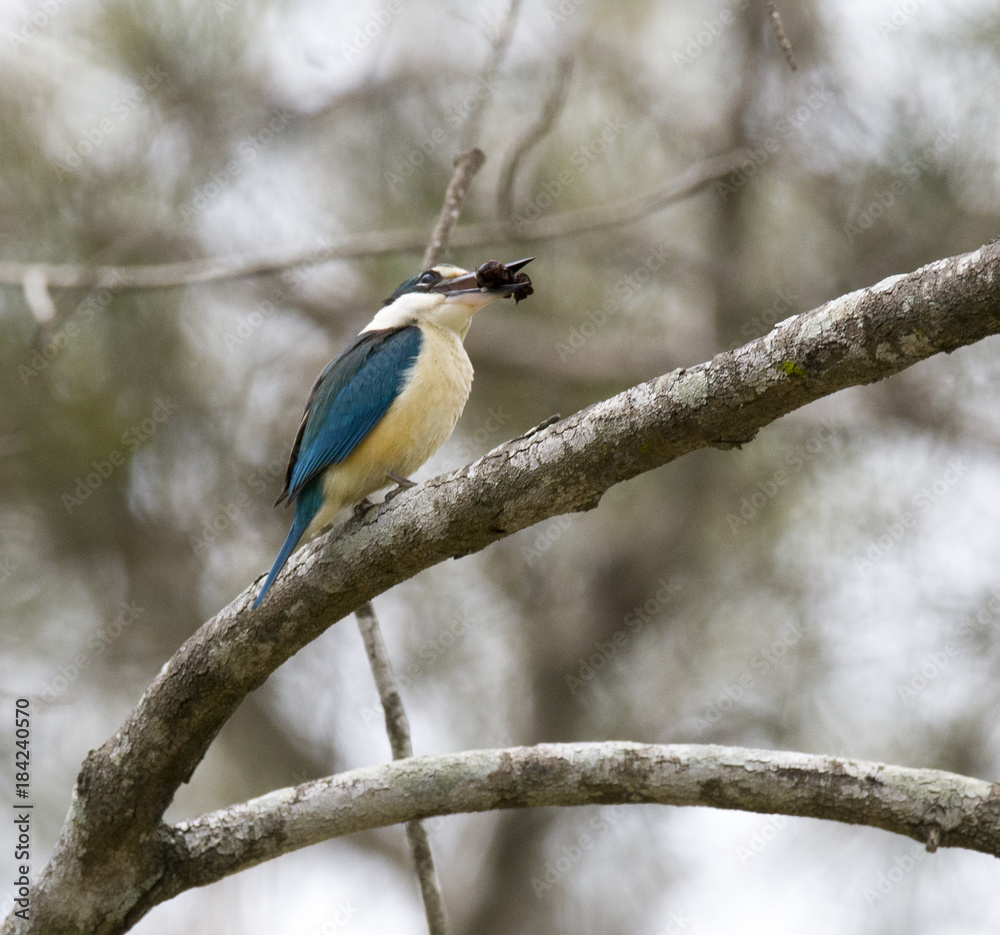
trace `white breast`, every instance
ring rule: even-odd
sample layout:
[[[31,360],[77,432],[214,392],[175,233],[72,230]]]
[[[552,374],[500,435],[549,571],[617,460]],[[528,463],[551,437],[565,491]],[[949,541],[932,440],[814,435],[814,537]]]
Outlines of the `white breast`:
[[[406,449],[405,463],[397,470],[406,476],[422,465],[451,435],[469,397],[473,378],[473,368],[460,338],[452,330],[423,322],[419,325],[423,338],[422,347],[407,384],[380,424],[401,440],[401,448]]]
[[[358,502],[364,497],[393,483],[388,476],[389,471],[407,477],[416,471],[450,436],[469,396],[473,377],[473,368],[459,336],[453,330],[423,321],[420,326],[423,339],[420,353],[412,369],[406,386],[372,430],[345,460],[328,468],[324,475],[324,503],[305,533],[308,538],[333,521],[342,508]]]

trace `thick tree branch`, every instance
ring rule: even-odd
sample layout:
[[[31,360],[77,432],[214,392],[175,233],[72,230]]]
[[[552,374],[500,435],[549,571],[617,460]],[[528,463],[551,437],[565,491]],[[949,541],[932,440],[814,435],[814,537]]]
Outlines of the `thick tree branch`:
[[[1000,245],[991,244],[973,253],[939,261],[908,275],[896,276],[776,325],[770,334],[701,364],[652,379],[539,431],[504,444],[468,466],[418,485],[298,551],[262,606],[251,611],[256,583],[194,634],[165,666],[116,734],[84,762],[64,831],[35,889],[31,932],[120,932],[158,900],[158,886],[168,873],[161,818],[180,783],[188,779],[221,727],[245,696],[295,652],[365,601],[438,562],[485,548],[492,542],[560,513],[594,508],[610,486],[705,447],[731,448],[751,440],[759,429],[798,407],[844,388],[881,380],[937,353],[950,351],[1000,332]]]
[[[508,808],[623,803],[699,806],[819,818],[875,827],[914,838],[933,850],[940,846],[957,846],[1000,856],[1000,784],[929,769],[916,769],[824,756],[707,745],[652,745],[612,741],[599,743],[553,744],[420,757],[352,771],[283,790],[179,825],[170,830],[171,876],[163,882],[168,897],[322,840],[418,818]]]
[[[0,260],[0,284],[21,287],[28,272],[43,277],[49,288],[106,288],[112,290],[166,288],[275,272],[336,259],[350,259],[426,249],[426,229],[417,227],[350,235],[320,249],[284,251],[262,257],[229,256],[151,265],[122,266],[28,263]],[[551,214],[515,227],[492,222],[456,226],[451,236],[451,247],[494,245],[519,241],[555,239],[628,223],[701,191],[704,187],[742,167],[750,157],[743,149],[708,158],[688,168],[676,178],[643,194],[594,207]]]

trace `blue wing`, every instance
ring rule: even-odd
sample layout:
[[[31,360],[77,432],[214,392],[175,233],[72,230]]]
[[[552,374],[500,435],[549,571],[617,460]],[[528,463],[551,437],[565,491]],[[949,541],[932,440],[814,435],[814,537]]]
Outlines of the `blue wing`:
[[[305,487],[328,467],[344,460],[373,428],[405,386],[410,370],[420,351],[423,335],[415,324],[395,329],[362,333],[348,348],[324,369],[312,390],[292,450],[281,499],[293,501]]]
[[[282,493],[277,502],[296,501],[293,523],[253,607],[258,606],[323,503],[322,472],[331,465],[343,461],[373,428],[405,386],[411,369],[420,351],[422,336],[418,326],[410,325],[394,329],[362,333],[348,348],[324,369],[312,390],[294,441]]]

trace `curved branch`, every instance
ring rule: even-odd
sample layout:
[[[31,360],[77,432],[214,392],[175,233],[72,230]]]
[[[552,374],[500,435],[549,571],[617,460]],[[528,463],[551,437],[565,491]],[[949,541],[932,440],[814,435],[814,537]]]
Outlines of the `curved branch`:
[[[334,837],[430,816],[513,808],[623,803],[699,806],[826,819],[878,828],[915,838],[933,851],[939,846],[963,847],[1000,857],[1000,785],[943,771],[901,767],[834,757],[710,745],[655,745],[611,741],[595,743],[553,744],[420,757],[360,769],[274,792],[234,807],[214,812],[170,829],[170,878],[163,880],[164,900],[195,885],[203,885],[278,856]]]
[[[777,324],[768,335],[698,365],[655,378],[560,421],[498,447],[471,465],[422,483],[298,550],[264,604],[253,611],[254,584],[202,627],[169,660],[114,737],[85,760],[64,830],[36,887],[30,932],[117,932],[148,909],[166,872],[160,821],[178,786],[188,779],[219,730],[247,694],[264,682],[271,672],[334,622],[390,587],[447,558],[464,555],[554,515],[594,508],[609,487],[703,447],[731,448],[752,440],[760,428],[797,408],[838,390],[883,379],[931,356],[1000,333],[1000,244],[991,244],[975,252],[935,262],[911,274],[894,277]]]
[[[338,259],[347,259],[426,249],[427,234],[424,228],[406,228],[350,235],[320,249],[288,250],[263,257],[230,256],[152,265],[121,266],[29,263],[0,260],[0,284],[21,286],[27,273],[42,277],[50,288],[106,288],[111,290],[165,288],[258,275]],[[738,150],[709,158],[688,168],[679,176],[643,195],[611,202],[601,206],[553,214],[513,227],[492,222],[456,226],[450,238],[452,248],[558,238],[619,225],[645,216],[701,191],[705,186],[737,170],[749,159],[745,151]]]

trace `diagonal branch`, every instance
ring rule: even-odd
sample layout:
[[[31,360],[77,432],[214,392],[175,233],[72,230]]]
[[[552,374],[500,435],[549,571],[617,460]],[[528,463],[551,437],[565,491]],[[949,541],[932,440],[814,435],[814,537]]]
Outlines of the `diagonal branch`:
[[[219,730],[247,694],[264,682],[271,672],[330,625],[390,587],[443,560],[477,551],[508,535],[558,514],[594,508],[609,487],[704,447],[734,448],[753,439],[759,429],[793,410],[839,390],[883,379],[927,358],[1000,333],[1000,244],[990,244],[975,252],[943,260],[845,296],[778,324],[769,334],[707,362],[652,379],[527,436],[502,445],[471,465],[422,483],[304,547],[292,559],[267,602],[251,611],[255,584],[199,629],[169,660],[114,737],[85,760],[63,832],[33,894],[33,917],[25,932],[121,932],[157,902],[165,865],[161,819],[179,784],[187,781]]]
[[[510,808],[625,803],[697,806],[820,818],[879,828],[916,839],[933,851],[939,846],[957,846],[1000,856],[1000,785],[947,772],[799,753],[704,745],[654,745],[609,741],[596,743],[552,744],[419,757],[352,771],[272,793],[246,803],[209,814],[171,828],[172,878],[164,883],[167,897],[292,851],[339,836],[422,817]]]

